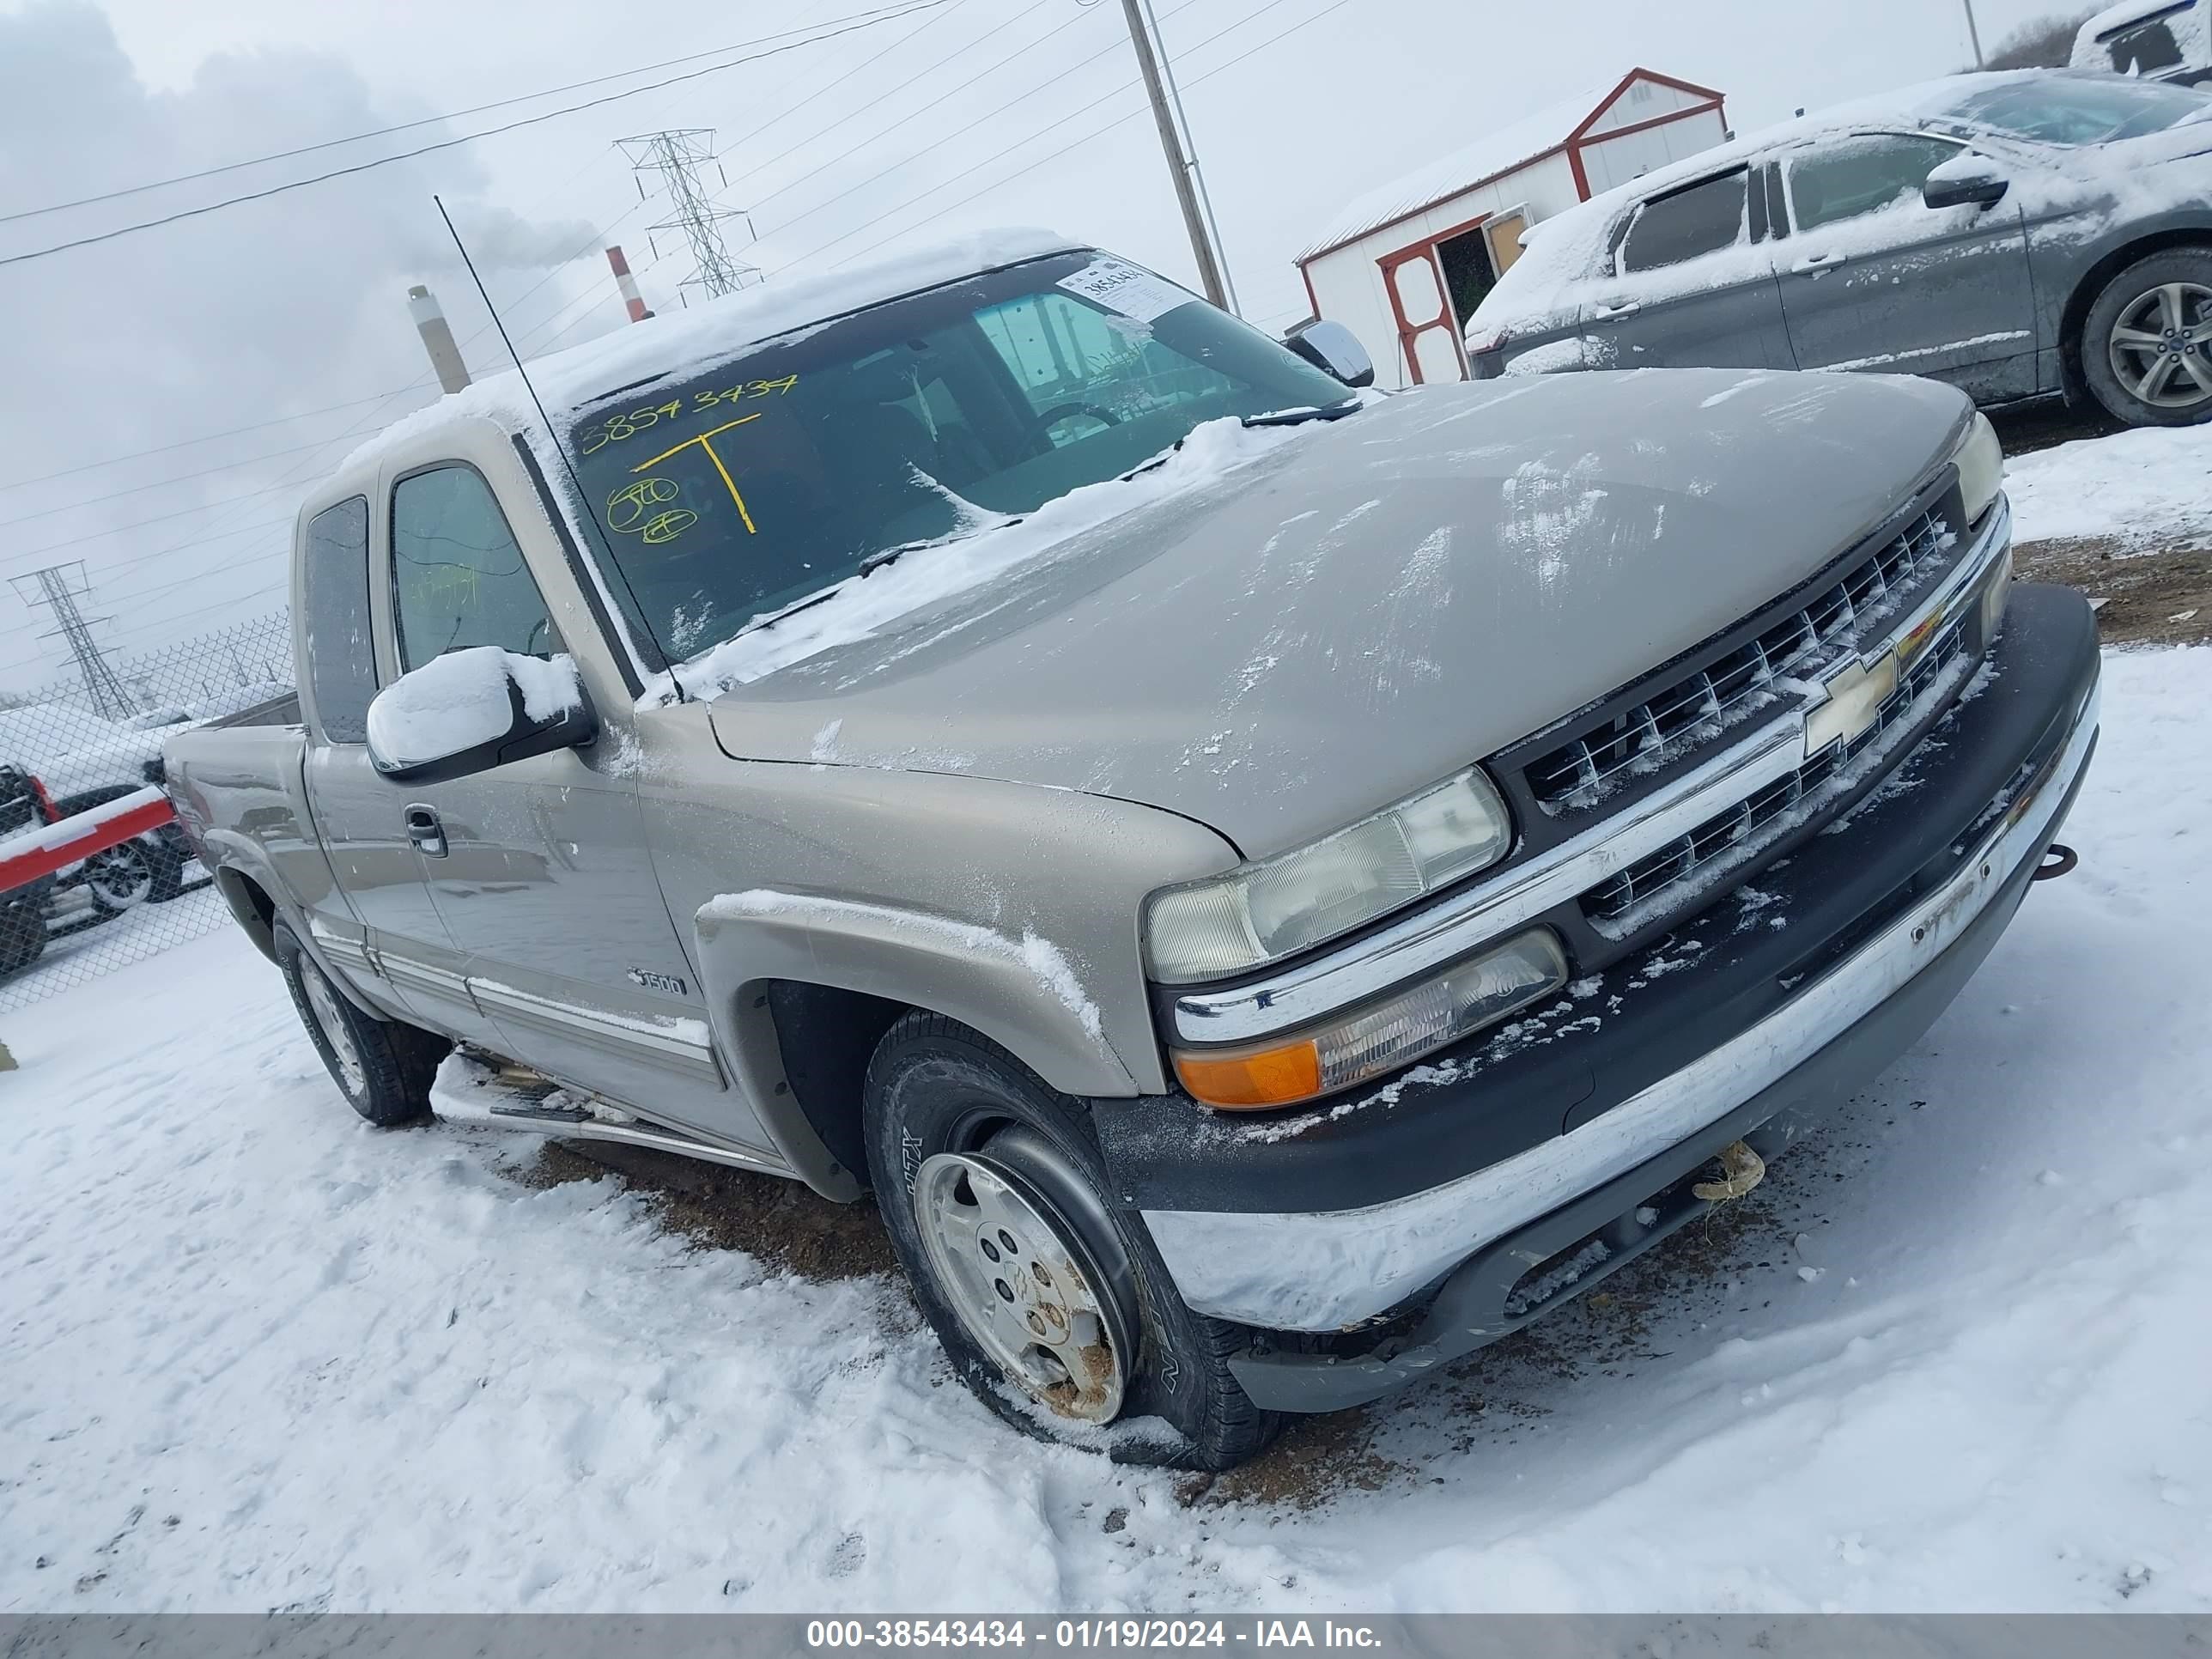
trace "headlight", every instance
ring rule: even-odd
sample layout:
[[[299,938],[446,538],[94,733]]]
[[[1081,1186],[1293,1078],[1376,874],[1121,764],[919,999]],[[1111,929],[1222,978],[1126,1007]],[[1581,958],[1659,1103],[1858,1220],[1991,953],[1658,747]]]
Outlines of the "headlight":
[[[1554,993],[1566,981],[1566,963],[1558,941],[1548,930],[1537,927],[1432,978],[1333,1018],[1297,1036],[1230,1049],[1175,1051],[1172,1056],[1178,1078],[1194,1099],[1223,1109],[1266,1109],[1299,1103],[1403,1067],[1421,1057]]]
[[[2003,455],[1998,437],[1986,416],[1978,411],[1951,458],[1958,469],[1966,524],[1977,523],[1996,499],[2001,486],[2003,470]]]
[[[1499,859],[1510,845],[1510,822],[1504,804],[1480,769],[1471,769],[1380,813],[1304,847],[1206,880],[1158,890],[1146,902],[1146,944],[1152,976],[1166,983],[1200,982],[1267,964],[1381,917]]]

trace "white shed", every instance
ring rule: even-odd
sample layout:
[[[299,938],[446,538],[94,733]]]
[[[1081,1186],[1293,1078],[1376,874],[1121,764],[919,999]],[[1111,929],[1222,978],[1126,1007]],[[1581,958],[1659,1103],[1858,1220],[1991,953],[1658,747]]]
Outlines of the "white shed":
[[[1361,197],[1339,214],[1328,230],[1297,258],[1316,315],[1345,324],[1376,359],[1378,384],[1393,386],[1466,378],[1463,324],[1504,269],[1519,256],[1519,236],[1529,224],[1660,166],[1720,143],[1728,136],[1723,94],[1639,67],[1522,119]]]

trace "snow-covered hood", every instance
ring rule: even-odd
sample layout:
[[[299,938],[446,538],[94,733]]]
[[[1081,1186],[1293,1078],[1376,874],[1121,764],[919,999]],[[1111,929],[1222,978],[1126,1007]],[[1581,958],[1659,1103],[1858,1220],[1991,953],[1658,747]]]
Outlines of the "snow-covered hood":
[[[1810,574],[1886,514],[1941,462],[1969,412],[1955,390],[1903,378],[1682,369],[1431,387],[1294,434],[1237,465],[1076,533],[1040,556],[884,626],[733,687],[711,705],[717,740],[735,757],[972,774],[1148,802],[1212,826],[1254,857],[1323,833],[1553,722],[1726,627]]]

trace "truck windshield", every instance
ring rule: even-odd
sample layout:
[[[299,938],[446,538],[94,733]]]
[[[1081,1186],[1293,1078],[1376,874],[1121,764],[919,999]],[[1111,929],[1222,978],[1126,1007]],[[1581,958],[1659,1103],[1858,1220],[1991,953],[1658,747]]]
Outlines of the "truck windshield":
[[[1054,255],[915,295],[769,342],[736,360],[625,386],[587,406],[568,434],[580,481],[637,616],[672,661],[684,659],[760,619],[858,574],[871,555],[982,529],[1079,488],[1124,476],[1177,443],[1203,421],[1342,404],[1348,390],[1259,331],[1148,273],[1096,253]]]

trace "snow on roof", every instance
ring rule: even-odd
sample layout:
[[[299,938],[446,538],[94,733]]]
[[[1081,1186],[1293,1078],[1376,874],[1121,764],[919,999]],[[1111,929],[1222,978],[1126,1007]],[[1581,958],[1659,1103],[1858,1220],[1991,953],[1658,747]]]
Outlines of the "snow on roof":
[[[556,424],[565,414],[607,393],[671,372],[706,368],[781,337],[890,299],[1035,258],[1085,247],[1087,244],[1047,229],[1019,228],[989,231],[888,254],[813,276],[781,276],[672,314],[658,316],[530,362],[530,380]],[[512,369],[484,377],[388,427],[349,454],[337,470],[343,473],[374,461],[386,447],[458,416],[489,416],[519,431],[539,424],[528,389]]]
[[[2100,35],[2162,12],[2185,10],[2190,0],[2123,0],[2089,16],[2080,27],[2076,41],[2094,42]]]
[[[1601,107],[1620,83],[1617,78],[1587,88],[1542,108],[1457,150],[1433,159],[1410,173],[1364,193],[1336,215],[1325,233],[1297,257],[1297,264],[1498,176],[1558,148]]]

